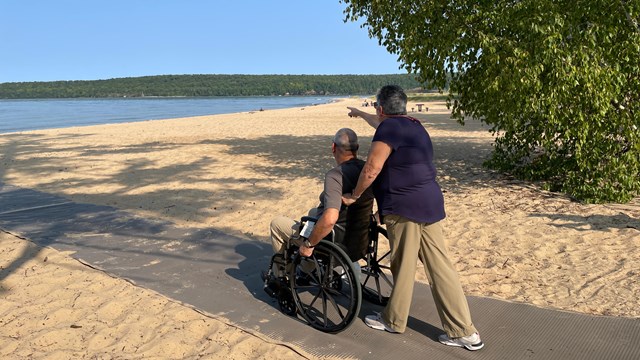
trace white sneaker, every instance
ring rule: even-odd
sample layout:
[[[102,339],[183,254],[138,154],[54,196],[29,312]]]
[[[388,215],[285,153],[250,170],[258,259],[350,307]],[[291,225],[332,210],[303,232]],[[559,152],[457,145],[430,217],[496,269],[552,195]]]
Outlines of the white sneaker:
[[[381,313],[376,312],[374,315],[369,315],[365,317],[365,324],[371,328],[378,330],[387,331],[391,333],[399,333],[399,332],[387,326],[382,318]]]
[[[450,338],[445,334],[439,336],[439,340],[442,344],[450,346],[460,347],[464,347],[471,351],[479,350],[484,347],[484,345],[480,338],[479,333],[474,333],[474,334],[467,336],[455,338]]]

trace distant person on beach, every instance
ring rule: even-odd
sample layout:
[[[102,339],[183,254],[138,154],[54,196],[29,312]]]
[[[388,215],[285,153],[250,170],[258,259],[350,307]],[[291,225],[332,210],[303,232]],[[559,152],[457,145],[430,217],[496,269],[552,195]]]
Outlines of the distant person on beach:
[[[438,340],[445,345],[463,347],[469,350],[480,350],[484,345],[472,321],[468,305],[456,270],[448,255],[442,229],[441,221],[445,218],[444,198],[436,179],[436,170],[433,161],[433,146],[429,135],[419,120],[406,115],[407,96],[399,86],[389,85],[381,88],[377,95],[377,101],[373,103],[377,114],[370,114],[350,106],[348,116],[362,118],[376,129],[366,163],[353,192],[343,197],[343,202],[347,205],[354,204],[372,185],[382,222],[387,228],[391,252],[390,265],[394,280],[394,286],[388,302],[382,313],[366,316],[365,322],[369,327],[394,333],[403,333],[406,328],[413,292],[418,259],[423,263],[431,288],[436,307],[445,332]]]
[[[359,159],[357,155],[359,147],[357,135],[354,131],[348,128],[343,128],[336,133],[331,146],[331,150],[337,166],[327,172],[324,179],[324,188],[319,198],[320,202],[318,206],[310,210],[308,215],[319,218],[314,228],[307,240],[303,243],[299,237],[299,222],[284,216],[279,216],[273,219],[270,225],[271,242],[275,253],[284,253],[290,240],[300,246],[299,253],[304,256],[311,256],[314,247],[335,229],[336,243],[343,244],[347,254],[355,262],[364,256],[368,243],[368,232],[373,203],[373,192],[369,189],[363,189],[362,195],[359,200],[347,208],[342,202],[342,195],[352,192],[357,182],[360,173],[364,165],[364,161]]]

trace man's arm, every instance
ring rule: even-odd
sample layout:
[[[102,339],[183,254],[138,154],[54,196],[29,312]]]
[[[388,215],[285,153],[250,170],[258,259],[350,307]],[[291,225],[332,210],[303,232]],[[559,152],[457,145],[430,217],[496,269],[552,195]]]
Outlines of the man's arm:
[[[367,123],[375,129],[377,129],[377,128],[381,122],[381,120],[377,114],[372,114],[368,113],[356,108],[352,107],[347,107],[350,111],[347,116],[354,117],[360,117],[364,119]]]
[[[356,186],[350,195],[343,196],[342,199],[343,203],[348,206],[354,203],[362,194],[366,189],[370,187],[379,174],[392,151],[392,147],[382,141],[374,141],[371,146],[367,160],[361,172]]]
[[[317,245],[319,242],[331,232],[337,221],[339,216],[339,210],[334,208],[326,208],[321,216],[316,223],[311,234],[308,239],[310,244],[313,246]],[[302,245],[299,251],[301,256],[311,256],[313,249]]]

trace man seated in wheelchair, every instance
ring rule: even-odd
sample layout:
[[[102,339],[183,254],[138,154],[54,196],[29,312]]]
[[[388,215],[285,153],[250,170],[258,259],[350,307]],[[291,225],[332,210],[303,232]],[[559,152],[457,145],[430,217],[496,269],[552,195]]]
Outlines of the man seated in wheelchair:
[[[325,174],[324,189],[320,196],[320,204],[309,211],[308,216],[318,218],[313,229],[308,237],[300,237],[300,222],[286,217],[280,216],[273,219],[270,225],[270,230],[272,245],[275,253],[272,268],[263,276],[267,286],[269,282],[285,277],[287,269],[280,267],[290,245],[299,247],[300,256],[311,256],[314,246],[323,239],[331,236],[333,230],[334,242],[340,245],[354,263],[363,258],[367,250],[369,235],[368,235],[374,198],[371,189],[367,189],[354,204],[347,207],[342,204],[342,195],[351,193],[357,184],[358,178],[365,162],[357,157],[359,145],[356,133],[348,128],[343,128],[336,133],[331,146],[331,150],[337,165]]]

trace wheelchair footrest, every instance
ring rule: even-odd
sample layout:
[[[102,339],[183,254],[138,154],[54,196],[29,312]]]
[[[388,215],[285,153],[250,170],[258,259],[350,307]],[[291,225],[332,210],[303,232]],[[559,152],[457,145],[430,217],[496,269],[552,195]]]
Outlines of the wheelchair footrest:
[[[270,274],[268,271],[261,271],[261,277],[264,282],[264,290],[270,297],[274,298],[278,297],[278,295],[282,286],[281,282]]]

